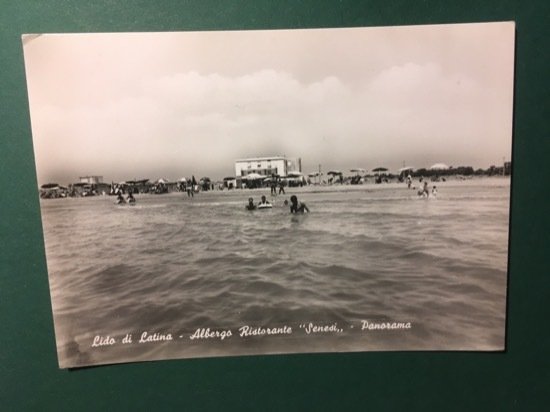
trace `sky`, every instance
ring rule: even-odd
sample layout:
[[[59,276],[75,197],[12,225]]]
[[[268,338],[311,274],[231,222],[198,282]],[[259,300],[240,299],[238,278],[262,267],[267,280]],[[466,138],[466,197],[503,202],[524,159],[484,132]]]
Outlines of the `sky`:
[[[176,180],[185,176],[209,176],[215,180],[234,175],[234,161],[239,158],[279,155],[302,158],[302,172],[338,170],[384,167],[395,170],[405,165],[419,168],[442,162],[455,167],[464,165],[485,168],[511,158],[513,99],[514,23],[499,23],[300,30],[23,35],[23,42],[33,141],[39,184],[77,182],[79,176],[100,175],[108,182],[143,178]]]

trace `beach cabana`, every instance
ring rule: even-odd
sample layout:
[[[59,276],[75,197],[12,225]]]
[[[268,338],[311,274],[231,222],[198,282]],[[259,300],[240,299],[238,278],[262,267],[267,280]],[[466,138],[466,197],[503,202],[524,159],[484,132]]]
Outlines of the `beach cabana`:
[[[135,193],[142,193],[147,191],[148,189],[149,183],[149,179],[136,179],[132,180],[129,180],[124,182],[121,186],[127,188],[128,192]]]
[[[330,185],[335,178],[337,182],[343,183],[343,174],[341,171],[337,170],[332,170],[327,173],[329,175],[331,175],[331,179],[329,179],[329,183]]]
[[[222,186],[227,188],[229,189],[233,189],[237,187],[237,178],[232,176],[228,176],[223,179],[223,183]]]
[[[311,179],[316,179],[318,184],[320,184],[320,181],[322,173],[318,171],[314,172],[312,172],[307,175],[308,177],[308,183],[311,184]]]

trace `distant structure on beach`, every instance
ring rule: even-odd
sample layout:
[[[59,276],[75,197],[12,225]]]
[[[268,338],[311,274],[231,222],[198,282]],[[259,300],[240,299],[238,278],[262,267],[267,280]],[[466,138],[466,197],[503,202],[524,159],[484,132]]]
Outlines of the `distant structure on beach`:
[[[235,161],[235,175],[237,178],[246,176],[253,173],[264,176],[269,176],[273,175],[286,176],[291,172],[297,172],[301,173],[301,158],[288,158],[284,156],[274,156],[270,157],[262,157],[239,159]]]
[[[79,177],[79,179],[80,183],[91,184],[96,184],[103,183],[103,176],[82,176],[84,177]]]

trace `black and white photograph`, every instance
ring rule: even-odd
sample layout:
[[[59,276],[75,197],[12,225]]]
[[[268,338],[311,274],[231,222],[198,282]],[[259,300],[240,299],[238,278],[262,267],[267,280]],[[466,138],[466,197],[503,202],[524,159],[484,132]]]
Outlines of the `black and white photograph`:
[[[515,23],[514,22],[317,29],[181,32],[24,34],[22,38],[40,207],[59,368],[154,360],[272,354],[378,351],[503,351],[505,346],[512,145]]]

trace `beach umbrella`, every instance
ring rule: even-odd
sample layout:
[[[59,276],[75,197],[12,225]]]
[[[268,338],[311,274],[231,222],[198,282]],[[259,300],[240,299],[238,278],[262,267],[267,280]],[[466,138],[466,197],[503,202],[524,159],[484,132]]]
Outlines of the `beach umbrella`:
[[[161,178],[157,180],[156,183],[159,184],[165,184],[169,182],[165,179]]]
[[[398,168],[398,172],[400,175],[404,173],[405,172],[409,172],[409,173],[413,171],[414,171],[414,167],[413,167],[407,166],[409,167],[403,167],[399,169]]]
[[[302,176],[302,173],[298,171],[291,171],[286,174],[290,177],[298,177]]]
[[[223,180],[226,181],[233,180],[237,179],[234,177],[225,177]]]
[[[316,177],[320,176],[320,173],[318,172],[311,172],[313,173],[309,173],[308,176],[309,177]]]
[[[430,170],[448,170],[449,168],[450,167],[443,163],[436,163],[430,167]]]
[[[333,175],[342,175],[342,172],[337,170],[332,170],[327,173],[327,174],[335,176]]]
[[[177,181],[182,182],[187,182],[187,179],[184,177],[181,178]]]
[[[261,175],[257,173],[251,173],[247,175],[242,177],[243,179],[250,180],[256,180],[264,178],[266,176]]]
[[[350,171],[351,173],[362,174],[366,173],[366,169],[362,168],[353,168],[355,169],[350,169]]]
[[[41,189],[52,189],[57,188],[60,186],[56,183],[46,183],[48,184],[43,184],[41,187]]]
[[[372,171],[377,173],[379,176],[381,172],[387,172],[388,170],[387,168],[383,167],[378,167],[373,169],[372,170]]]

